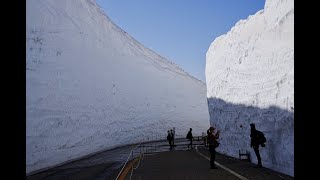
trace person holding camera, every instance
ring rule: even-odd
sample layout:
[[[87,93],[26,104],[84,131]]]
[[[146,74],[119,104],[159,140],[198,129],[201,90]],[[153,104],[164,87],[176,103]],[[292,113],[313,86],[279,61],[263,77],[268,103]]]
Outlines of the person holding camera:
[[[210,160],[210,168],[213,169],[217,169],[217,168],[214,162],[215,160],[216,151],[215,148],[217,148],[219,145],[218,138],[219,140],[219,133],[220,133],[219,129],[215,135],[213,134],[215,129],[215,128],[211,126],[207,131],[207,143],[209,144]]]

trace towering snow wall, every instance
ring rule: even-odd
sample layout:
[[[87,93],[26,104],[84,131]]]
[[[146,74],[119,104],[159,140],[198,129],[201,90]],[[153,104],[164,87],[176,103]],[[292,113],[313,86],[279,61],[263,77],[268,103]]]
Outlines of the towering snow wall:
[[[168,129],[175,127],[177,136],[184,137],[191,126],[195,135],[199,135],[209,127],[209,116],[206,98],[206,87],[204,83],[189,75],[180,68],[142,45],[114,24],[104,13],[94,0],[28,0],[26,12],[26,96],[27,100],[26,109],[26,167],[27,173],[54,165],[98,151],[153,138],[165,138]]]
[[[252,162],[257,163],[257,159],[253,150],[250,146],[250,123],[255,123],[257,129],[262,131],[265,135],[267,139],[266,147],[260,149],[263,166],[294,176],[294,170],[294,63],[294,0],[266,0],[264,9],[249,17],[245,20],[241,20],[226,34],[216,38],[209,48],[206,55],[206,73],[208,105],[210,117],[210,124],[218,127],[221,131],[221,144],[217,150],[218,151],[238,158],[239,150],[250,150]]]

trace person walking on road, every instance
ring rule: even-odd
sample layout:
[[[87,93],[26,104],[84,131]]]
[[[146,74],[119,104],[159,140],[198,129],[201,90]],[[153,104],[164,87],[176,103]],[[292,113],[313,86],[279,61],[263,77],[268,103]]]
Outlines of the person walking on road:
[[[187,135],[187,139],[191,140],[190,141],[189,145],[188,143],[188,149],[189,147],[190,145],[192,150],[193,149],[192,144],[193,146],[193,140],[194,138],[192,134],[192,129],[191,127]]]

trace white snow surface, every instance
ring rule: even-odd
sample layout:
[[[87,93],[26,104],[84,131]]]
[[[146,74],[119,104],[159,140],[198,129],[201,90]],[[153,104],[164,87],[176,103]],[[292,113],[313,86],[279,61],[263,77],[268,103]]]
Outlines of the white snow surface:
[[[191,76],[176,65],[142,45],[113,23],[93,0],[28,0],[26,4],[26,127],[26,171],[29,173],[49,167],[99,151],[114,148],[122,145],[140,142],[147,139],[151,140],[160,137],[165,138],[168,129],[175,127],[177,137],[185,137],[189,128],[193,128],[193,135],[199,135],[209,127],[209,117],[205,83]]]
[[[232,156],[237,157],[240,149],[250,151],[252,161],[257,164],[257,159],[253,150],[250,146],[250,123],[255,123],[257,129],[263,132],[267,139],[266,147],[260,149],[261,158],[264,166],[289,175],[294,176],[294,0],[266,0],[264,9],[259,11],[254,15],[249,16],[246,20],[241,20],[227,33],[215,39],[208,49],[206,56],[206,73],[207,94],[210,118],[210,124],[216,126],[221,132],[221,144],[217,150],[218,152],[225,153]]]

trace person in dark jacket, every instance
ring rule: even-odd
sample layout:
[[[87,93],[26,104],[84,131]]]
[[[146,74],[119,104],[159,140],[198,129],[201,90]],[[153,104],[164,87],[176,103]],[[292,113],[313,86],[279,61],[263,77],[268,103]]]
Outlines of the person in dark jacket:
[[[172,141],[172,147],[174,148],[175,147],[174,143],[175,135],[175,128],[174,128],[169,131],[171,131]]]
[[[216,152],[215,148],[218,147],[219,143],[218,141],[219,137],[220,130],[219,132],[219,129],[215,135],[213,134],[215,129],[214,127],[210,127],[207,131],[207,143],[209,144],[210,160],[210,168],[213,169],[217,169],[217,168],[214,162],[215,160],[215,156]]]
[[[188,143],[188,149],[189,147],[190,145],[192,150],[193,149],[192,144],[193,146],[193,140],[194,138],[192,134],[192,129],[191,127],[187,135],[187,139],[191,140],[190,141],[189,145]]]
[[[258,163],[257,167],[260,168],[262,167],[261,158],[259,151],[259,146],[260,144],[259,139],[261,138],[262,134],[262,132],[261,132],[257,130],[256,131],[255,124],[253,123],[250,124],[251,128],[251,132],[250,136],[251,138],[251,142],[250,144],[252,148],[253,148],[257,158],[258,162]]]
[[[171,132],[168,130],[167,140],[168,140],[170,148],[169,147],[170,151],[173,147],[172,141],[173,139]]]
[[[207,147],[207,137],[205,133],[203,131],[202,134],[202,138],[204,146]]]

